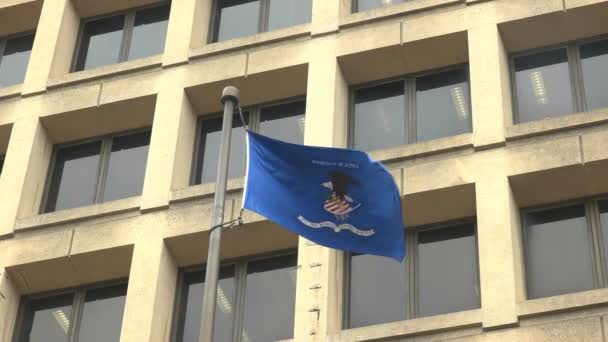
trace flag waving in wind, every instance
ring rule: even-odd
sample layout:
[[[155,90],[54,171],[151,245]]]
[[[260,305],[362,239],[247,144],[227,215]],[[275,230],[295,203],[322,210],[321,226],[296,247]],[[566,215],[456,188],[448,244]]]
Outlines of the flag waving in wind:
[[[400,197],[398,190],[392,176],[381,163],[372,160],[366,152],[334,148],[312,147],[287,143],[247,131],[247,168],[243,207],[264,216],[270,220],[312,241],[324,246],[357,253],[385,256],[401,261],[405,255],[405,246]]]

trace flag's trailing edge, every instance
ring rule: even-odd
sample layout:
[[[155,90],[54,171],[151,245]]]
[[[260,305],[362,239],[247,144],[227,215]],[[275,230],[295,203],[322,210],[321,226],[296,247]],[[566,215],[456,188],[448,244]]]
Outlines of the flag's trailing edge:
[[[357,253],[385,256],[401,261],[405,255],[404,231],[399,191],[392,176],[382,164],[372,159],[366,152],[344,149],[306,146],[287,143],[247,131],[247,155],[245,185],[243,197],[243,208],[256,212],[279,225],[312,241],[324,246]]]

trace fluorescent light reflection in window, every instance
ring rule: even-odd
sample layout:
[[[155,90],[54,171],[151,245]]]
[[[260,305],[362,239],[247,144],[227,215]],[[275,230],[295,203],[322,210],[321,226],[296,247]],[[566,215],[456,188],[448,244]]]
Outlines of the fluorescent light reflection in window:
[[[538,104],[547,104],[548,100],[543,76],[541,71],[536,71],[529,74],[536,100]]]
[[[219,308],[222,312],[227,314],[232,312],[232,306],[229,300],[220,286],[218,286],[217,293],[217,304]]]
[[[465,99],[464,92],[463,88],[460,86],[456,86],[458,87],[453,87],[450,91],[452,101],[457,113],[458,119],[462,121],[468,119],[469,115],[467,108],[467,103]]]
[[[55,319],[67,337],[70,323],[68,318],[66,314],[65,314],[63,310],[57,310],[52,312],[52,314]]]
[[[300,130],[302,134],[304,134],[305,126],[305,117],[300,117],[302,118],[297,119],[297,123]]]

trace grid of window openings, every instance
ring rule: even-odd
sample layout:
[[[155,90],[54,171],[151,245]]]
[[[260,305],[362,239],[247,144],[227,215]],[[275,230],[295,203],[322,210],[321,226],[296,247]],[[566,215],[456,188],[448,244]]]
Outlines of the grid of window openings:
[[[118,14],[84,20],[81,26],[78,44],[73,65],[73,71],[79,71],[125,61],[137,59],[163,53],[170,9],[169,4],[163,3],[162,5],[132,10]]]
[[[608,107],[608,94],[605,90],[605,81],[608,77],[608,39],[603,39],[567,45],[515,55],[512,60],[514,94],[516,105],[516,114],[515,121],[520,123],[561,116],[572,113],[596,110],[600,108]]]
[[[254,106],[243,111],[244,116],[250,130],[273,138],[292,143],[304,144],[305,113],[306,107],[305,99],[297,99],[297,100],[261,106]],[[193,174],[193,184],[214,182],[216,177],[222,126],[222,117],[216,115],[200,120],[200,125],[197,146],[198,151]],[[229,158],[228,179],[243,177],[245,173],[246,152],[245,147],[245,133],[238,114],[233,119],[233,127],[231,133],[231,142]]]
[[[14,85],[23,83],[30,56],[31,50],[33,45],[34,37],[34,33],[30,33],[26,34],[21,34],[5,38],[0,38],[0,87]]]
[[[529,299],[541,298],[582,291],[608,286],[608,253],[608,200],[590,200],[564,204],[559,206],[529,210],[524,210],[522,216],[524,231],[527,289],[527,295]]]
[[[297,272],[297,252],[256,259],[246,259],[221,266],[218,287],[213,342],[239,342],[274,341],[293,338],[295,307],[295,291]],[[198,342],[201,317],[204,278],[203,269],[181,271],[179,291],[177,297],[177,311],[175,317],[173,342]]]
[[[59,146],[55,149],[47,191],[46,203],[43,212],[49,212],[140,195],[142,191],[150,139],[150,129],[133,133],[126,133],[74,143]]]
[[[394,4],[408,2],[415,0],[353,0],[352,7],[352,12],[359,12],[375,8],[393,5]]]
[[[70,341],[103,342],[119,342],[121,330],[127,287],[126,282],[102,287],[91,287],[59,292],[52,294],[31,296],[22,298],[20,310],[20,317],[17,324],[16,341],[23,342],[66,342]]]
[[[457,68],[357,87],[353,89],[353,111],[351,129],[351,145],[356,149],[371,151],[470,132],[472,127],[469,93],[468,67]]]
[[[347,256],[347,275],[345,327],[352,328],[479,308],[480,299],[476,228],[472,222],[462,222],[424,228],[406,232],[408,254],[402,263],[386,258],[369,255],[354,254]]]
[[[263,32],[271,31],[283,28],[311,22],[312,10],[312,0],[216,0],[214,3],[215,8],[210,40],[212,42],[217,42],[252,35]]]

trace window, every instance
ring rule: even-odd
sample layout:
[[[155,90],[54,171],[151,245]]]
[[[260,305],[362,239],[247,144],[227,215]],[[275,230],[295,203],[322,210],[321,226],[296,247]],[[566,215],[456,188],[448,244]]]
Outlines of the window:
[[[304,140],[305,110],[305,100],[299,100],[264,106],[255,106],[244,110],[244,115],[250,129],[264,135],[292,143],[303,144]],[[193,177],[193,184],[214,182],[216,178],[222,127],[222,117],[215,116],[200,120],[199,136],[197,146],[198,150]],[[228,179],[243,177],[245,173],[246,150],[245,145],[245,133],[239,115],[234,114],[229,157]]]
[[[215,13],[213,35],[211,39],[213,43],[269,31],[310,22],[312,13],[312,0],[216,0],[215,5]]]
[[[608,107],[608,94],[604,90],[604,81],[608,75],[608,39],[586,43],[574,44],[542,51],[522,54],[514,56],[513,60],[514,80],[514,91],[516,102],[516,122],[521,123],[561,116],[576,112],[590,111],[601,108]]]
[[[22,83],[24,80],[29,61],[31,51],[34,39],[34,34],[21,34],[11,38],[0,39],[0,87],[13,85]]]
[[[472,126],[470,111],[468,73],[467,68],[459,68],[450,70],[399,79],[383,83],[358,87],[353,90],[353,118],[351,131],[352,135],[351,142],[354,148],[369,151],[393,147],[406,144],[471,132]]]
[[[140,195],[142,191],[151,132],[147,131],[107,137],[90,140],[86,142],[60,146],[56,148],[47,196],[44,212],[49,212]]]
[[[4,164],[5,157],[4,155],[0,155],[0,174],[2,174],[2,172]]]
[[[22,301],[20,311],[20,320],[17,326],[16,340],[23,342],[61,342],[76,341],[99,342],[119,342],[127,288],[127,284],[119,284],[110,286],[78,289],[63,292],[59,294],[25,297]]]
[[[353,0],[353,12],[360,12],[379,7],[388,6],[399,3],[409,2],[414,0]]]
[[[606,273],[601,262],[596,261],[596,255],[602,255],[601,251],[605,251],[608,235],[606,231],[608,220],[608,201],[600,201],[591,200],[582,202],[543,209],[523,210],[525,252],[526,256],[527,294],[530,299],[546,297],[588,290],[606,286],[602,275]]]
[[[297,269],[297,254],[293,253],[274,257],[244,260],[226,264],[221,267],[217,293],[216,320],[215,320],[213,341],[219,342],[230,341],[274,341],[292,338],[294,326],[296,273]],[[175,322],[173,342],[198,342],[202,305],[204,272],[200,269],[181,272],[180,280],[181,284],[177,298],[178,305]]]
[[[457,223],[405,232],[408,245],[408,257],[401,263],[385,258],[375,256],[353,254],[347,258],[348,277],[346,326],[352,328],[473,309],[480,307],[479,277],[477,254],[476,230],[473,223]]]
[[[125,13],[99,18],[85,20],[81,26],[79,43],[73,69],[79,71],[115,63],[161,54],[164,49],[170,6],[165,4],[160,6],[129,11]]]

